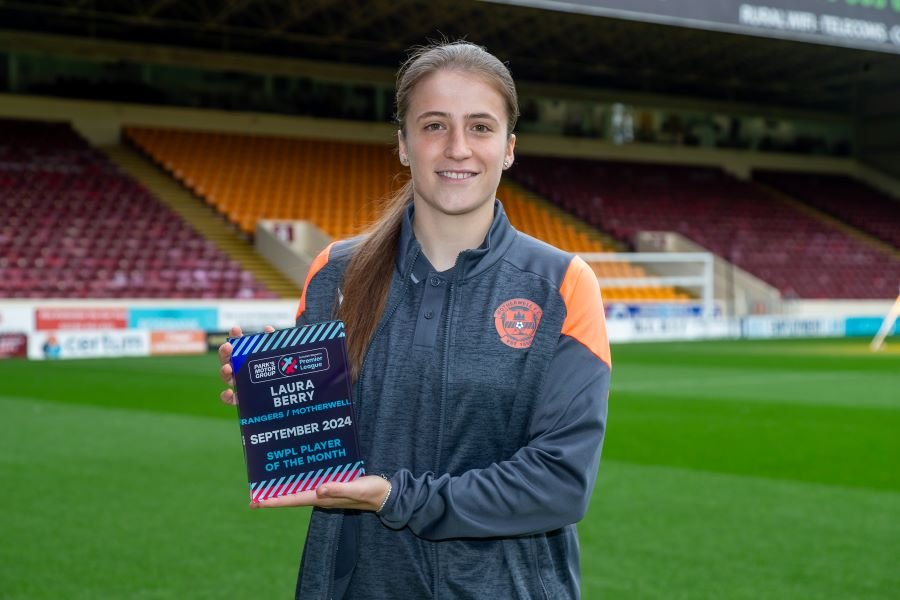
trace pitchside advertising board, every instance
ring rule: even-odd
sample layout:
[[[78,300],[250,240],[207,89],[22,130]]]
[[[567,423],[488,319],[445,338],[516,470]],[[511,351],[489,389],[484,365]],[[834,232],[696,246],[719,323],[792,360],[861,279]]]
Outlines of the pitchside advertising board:
[[[631,319],[674,319],[695,318],[704,317],[705,307],[700,303],[647,303],[643,304],[629,303],[619,303],[613,302],[605,304],[605,309],[607,320]],[[711,316],[717,317],[722,315],[720,303],[714,303]]]
[[[256,501],[311,490],[329,481],[348,482],[365,474],[365,467],[360,453],[351,396],[343,323],[338,320],[230,339],[233,349],[231,360],[239,402],[239,419],[248,474],[250,499]]]
[[[63,329],[56,331],[39,331],[28,334],[27,353],[28,358],[42,360],[129,357],[160,355],[169,355],[202,354],[208,351],[206,332],[198,330],[162,331],[138,330]]]
[[[23,358],[27,356],[28,336],[23,333],[0,333],[0,359],[9,358]]]
[[[33,309],[28,305],[21,305],[11,304],[0,308],[0,359],[9,358],[21,358],[27,356],[28,335],[34,328],[34,320]]]
[[[93,330],[126,329],[128,325],[128,309],[124,307],[82,307],[38,307],[35,311],[35,328],[39,331],[72,330]]]
[[[29,335],[28,354],[29,359],[49,359],[96,358],[138,356],[146,356],[150,354],[150,332],[145,330],[74,330],[68,330],[35,332]]]
[[[235,325],[240,326],[244,332],[255,332],[262,331],[265,326],[271,326],[277,329],[292,327],[295,323],[295,317],[298,306],[297,301],[259,301],[252,303],[231,304],[223,303],[218,307],[218,321],[216,331],[227,331]]]
[[[34,330],[34,310],[32,305],[26,304],[10,304],[0,307],[0,332],[19,333],[27,333]]]
[[[110,307],[78,306],[36,307],[33,320],[30,309],[6,316],[6,311],[0,313],[0,328],[4,321],[21,321],[34,322],[34,328],[41,331],[81,329],[144,329],[158,331],[204,331],[209,332],[224,331],[235,325],[240,325],[244,331],[262,330],[263,326],[286,327],[293,325],[297,306],[296,302],[265,302],[257,306],[252,303],[199,306],[172,305],[168,306],[124,306]]]
[[[193,330],[214,331],[218,329],[218,309],[212,305],[208,307],[143,307],[131,308],[128,312],[128,327],[134,329],[165,330]]]
[[[742,319],[741,328],[741,337],[755,339],[770,339],[796,337],[840,337],[845,336],[846,332],[845,324],[846,318],[810,317],[751,316]]]
[[[559,11],[580,13],[761,36],[791,39],[894,53],[900,53],[900,0],[771,0],[760,2],[747,2],[732,0],[491,0],[498,3],[527,6]]]
[[[740,319],[717,318],[713,319],[701,318],[639,318],[635,319],[612,320],[607,322],[607,336],[612,343],[629,342],[691,340],[728,338],[740,338]]]
[[[882,326],[884,319],[880,317],[847,317],[845,324],[845,335],[848,337],[870,337],[875,336]],[[894,322],[892,329],[888,330],[888,335],[900,335],[900,319]]]

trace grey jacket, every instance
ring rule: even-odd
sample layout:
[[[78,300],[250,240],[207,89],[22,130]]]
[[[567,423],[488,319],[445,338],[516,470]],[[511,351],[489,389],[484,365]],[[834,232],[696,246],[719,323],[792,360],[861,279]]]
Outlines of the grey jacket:
[[[482,247],[461,253],[453,269],[438,274],[428,262],[411,230],[412,206],[406,213],[387,305],[369,349],[354,398],[361,448],[369,473],[388,473],[394,490],[381,513],[315,509],[311,517],[295,597],[304,599],[537,598],[576,598],[580,596],[579,551],[575,523],[584,516],[595,482],[605,429],[611,363],[599,287],[595,275],[582,260],[514,230],[497,201],[494,220]],[[297,316],[298,325],[329,319],[355,240],[351,240],[330,245],[313,263]]]

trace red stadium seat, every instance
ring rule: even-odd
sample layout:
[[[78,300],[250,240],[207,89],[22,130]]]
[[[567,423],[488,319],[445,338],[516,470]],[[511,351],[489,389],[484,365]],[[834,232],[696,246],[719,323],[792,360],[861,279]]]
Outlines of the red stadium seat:
[[[887,195],[847,176],[809,173],[796,173],[766,170],[759,170],[754,172],[755,179],[801,200],[806,203],[898,248],[900,244],[900,203]]]
[[[755,185],[737,180],[718,169],[710,168],[528,156],[520,155],[509,175],[597,227],[626,242],[631,242],[636,233],[643,230],[676,231],[777,287],[785,296],[804,298],[889,298],[896,294],[895,284],[900,280],[900,259],[794,207]],[[891,215],[877,213],[874,200],[866,200],[866,214],[898,225],[896,203],[890,206]]]
[[[148,268],[171,264],[170,256],[186,260],[228,260],[214,246],[91,147],[66,124],[0,119],[0,214],[7,216],[0,224],[0,281],[1,297],[133,297],[208,297],[206,287],[177,288],[177,277],[154,288]],[[276,298],[247,272],[245,287],[261,297]],[[195,266],[174,264],[190,280]],[[21,274],[34,272],[38,276],[26,278]]]

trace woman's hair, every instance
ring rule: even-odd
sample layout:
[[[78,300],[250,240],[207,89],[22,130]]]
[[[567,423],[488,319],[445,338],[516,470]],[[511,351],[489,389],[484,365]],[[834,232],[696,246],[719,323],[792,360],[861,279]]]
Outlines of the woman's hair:
[[[338,317],[344,321],[347,333],[348,353],[354,380],[358,376],[365,358],[365,354],[386,305],[404,214],[413,196],[413,185],[410,179],[386,201],[382,215],[364,233],[352,256],[344,276],[342,288],[343,298],[337,310]],[[439,43],[416,48],[398,71],[396,90],[396,118],[401,137],[406,133],[406,117],[412,93],[421,80],[441,70],[459,71],[481,77],[498,91],[505,100],[507,115],[507,135],[512,135],[519,113],[515,85],[508,69],[501,61],[481,47],[464,41]]]

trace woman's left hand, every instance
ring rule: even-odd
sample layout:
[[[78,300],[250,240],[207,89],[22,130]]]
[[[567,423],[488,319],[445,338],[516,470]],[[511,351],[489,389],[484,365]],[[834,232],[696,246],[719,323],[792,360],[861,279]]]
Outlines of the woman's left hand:
[[[332,482],[326,483],[314,490],[273,498],[258,502],[251,502],[250,508],[263,508],[309,506],[324,508],[349,509],[371,511],[377,511],[381,506],[389,492],[390,486],[389,482],[379,476],[368,475],[347,483],[340,483]]]

